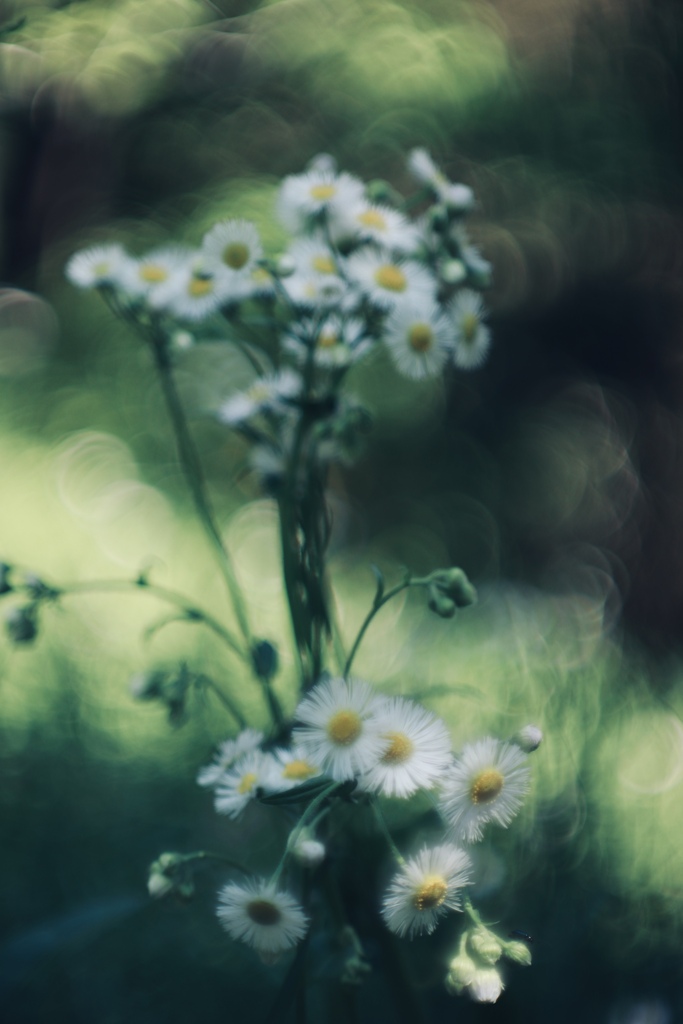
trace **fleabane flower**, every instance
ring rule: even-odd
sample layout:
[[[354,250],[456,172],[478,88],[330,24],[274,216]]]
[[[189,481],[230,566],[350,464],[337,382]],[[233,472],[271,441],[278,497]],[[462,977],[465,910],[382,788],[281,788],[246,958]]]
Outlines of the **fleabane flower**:
[[[362,251],[350,256],[347,262],[347,271],[350,278],[356,282],[363,293],[379,308],[388,310],[400,303],[433,301],[435,296],[435,283],[429,272],[418,262],[393,258],[385,253]]]
[[[233,281],[223,274],[215,274],[207,269],[201,256],[195,253],[192,258],[166,281],[153,290],[149,296],[149,303],[153,308],[165,311],[181,319],[193,322],[202,320],[214,313],[223,305],[239,300],[241,296]]]
[[[377,732],[376,717],[382,701],[365,681],[334,678],[317,684],[298,706],[294,718],[302,724],[294,730],[294,739],[315,763],[319,763],[327,775],[337,781],[344,781],[366,771],[380,759],[386,745]]]
[[[306,362],[311,348],[315,348],[313,358],[316,365],[328,369],[343,368],[357,361],[365,355],[372,346],[372,341],[366,335],[366,327],[362,320],[355,318],[346,318],[336,314],[331,314],[320,323],[305,319],[292,330],[290,335],[283,340],[283,347],[300,363]]]
[[[482,838],[485,825],[492,821],[505,828],[520,809],[529,784],[530,773],[525,754],[517,745],[502,742],[489,736],[467,745],[449,770],[442,784],[441,811],[444,818],[451,827],[455,839],[471,843],[477,842]]]
[[[78,251],[72,255],[66,265],[65,272],[66,276],[70,282],[78,287],[85,289],[107,286],[119,286],[131,260],[121,245],[114,243],[94,246]]]
[[[295,747],[291,749],[280,748],[273,751],[268,777],[265,781],[265,788],[275,792],[285,791],[302,784],[323,773],[320,766],[314,762],[302,748]]]
[[[423,379],[436,376],[441,372],[453,350],[452,340],[453,326],[432,301],[407,303],[396,306],[390,314],[384,326],[383,338],[398,372],[413,379]]]
[[[450,736],[444,723],[435,715],[419,705],[405,698],[396,697],[385,700],[377,716],[379,732],[385,743],[385,748],[379,760],[360,780],[360,785],[364,790],[402,798],[408,797],[420,789],[430,789],[441,778],[452,759]]]
[[[211,763],[200,770],[197,777],[198,784],[204,787],[214,787],[222,778],[229,767],[244,754],[259,747],[265,735],[259,730],[247,728],[234,739],[227,740],[220,745]]]
[[[121,278],[121,287],[133,296],[145,295],[162,285],[185,266],[193,255],[190,249],[180,246],[166,246],[154,250],[142,257],[128,260]]]
[[[222,272],[233,278],[245,279],[256,267],[263,254],[263,250],[257,229],[253,223],[241,219],[223,221],[214,225],[204,236],[201,249],[205,260],[206,269],[217,274]]]
[[[408,168],[417,180],[431,188],[440,202],[457,212],[464,212],[472,209],[475,203],[473,190],[466,185],[451,182],[443,173],[424,148],[415,148],[408,156]]]
[[[485,306],[480,294],[470,289],[464,289],[455,296],[448,310],[448,316],[453,326],[454,337],[453,358],[455,365],[462,369],[475,369],[482,365],[490,348],[491,331],[483,321],[485,314]]]
[[[330,231],[335,242],[354,239],[373,243],[387,250],[405,253],[413,252],[418,246],[420,239],[419,231],[405,216],[392,208],[381,204],[373,204],[362,202],[341,213]]]
[[[241,756],[223,775],[214,788],[215,808],[218,813],[226,814],[236,819],[242,812],[251,800],[255,798],[257,789],[266,785],[272,768],[272,756],[259,750],[253,750]]]
[[[305,935],[308,925],[306,916],[294,897],[288,892],[278,890],[270,881],[255,879],[242,884],[231,882],[219,890],[217,915],[221,924],[232,938],[243,942],[264,954],[277,955],[296,945]]]
[[[233,395],[220,406],[216,414],[220,421],[231,426],[236,426],[254,417],[276,409],[281,403],[297,396],[301,390],[301,378],[294,370],[284,369],[284,370],[258,378],[246,389]]]
[[[277,201],[277,213],[283,225],[294,234],[306,229],[314,218],[325,213],[332,218],[349,206],[357,204],[364,196],[364,186],[362,181],[345,172],[338,174],[328,165],[311,165],[304,174],[286,176],[282,183]]]
[[[381,912],[383,918],[389,929],[399,935],[411,937],[421,933],[431,933],[436,927],[440,918],[449,910],[462,910],[462,889],[469,883],[470,859],[465,851],[454,845],[444,844],[434,847],[425,847],[414,857],[407,860],[393,879],[385,896]]]
[[[348,289],[343,279],[339,275],[307,272],[296,272],[289,277],[282,279],[281,284],[291,303],[305,309],[334,307],[341,305]]]

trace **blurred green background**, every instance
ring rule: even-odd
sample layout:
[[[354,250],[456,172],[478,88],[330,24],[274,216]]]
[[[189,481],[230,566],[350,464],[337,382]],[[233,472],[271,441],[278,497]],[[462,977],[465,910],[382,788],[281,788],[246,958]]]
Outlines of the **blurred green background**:
[[[98,301],[66,284],[62,266],[76,247],[117,239],[136,252],[173,238],[195,244],[214,220],[232,216],[252,218],[274,249],[282,240],[270,217],[278,180],[327,150],[349,171],[409,188],[403,160],[409,147],[423,145],[479,198],[471,232],[496,270],[490,301],[495,342],[488,367],[476,374],[416,385],[401,381],[382,358],[360,367],[351,382],[376,415],[367,451],[356,466],[333,474],[331,565],[343,634],[350,642],[372,596],[371,561],[393,574],[461,563],[481,589],[479,607],[453,622],[434,621],[414,596],[383,611],[360,653],[356,670],[386,692],[419,693],[449,723],[456,746],[486,730],[505,737],[530,720],[544,727],[532,794],[521,819],[486,850],[488,888],[479,895],[484,916],[534,935],[534,967],[510,975],[509,988],[494,1009],[448,998],[439,981],[444,969],[430,940],[401,946],[406,968],[420,987],[427,1020],[670,1024],[683,1019],[680,958],[683,899],[683,695],[680,642],[683,619],[683,476],[681,19],[677,3],[648,0],[403,0],[282,0],[266,4],[174,0],[84,0],[72,3],[2,2],[0,56],[0,466],[0,556],[57,582],[151,574],[224,615],[225,601],[178,473],[172,438],[147,354]],[[226,685],[257,723],[266,719],[250,683],[197,626],[176,625],[143,639],[165,609],[147,595],[73,597],[44,613],[33,646],[0,646],[3,937],[0,941],[0,1020],[119,1024],[262,1019],[285,970],[266,967],[224,937],[212,912],[221,873],[207,874],[190,906],[150,901],[145,890],[146,867],[163,849],[248,848],[264,872],[274,863],[287,826],[264,843],[259,809],[238,824],[217,817],[193,778],[232,726],[207,694],[181,729],[170,727],[159,707],[135,704],[126,685],[131,673],[183,659]],[[279,641],[284,665],[276,686],[289,709],[296,701],[287,621],[280,587],[274,513],[247,469],[245,448],[210,419],[217,402],[245,381],[245,368],[220,346],[190,348],[179,360],[179,378],[214,496],[259,633]],[[367,951],[375,968],[359,1000],[359,1020],[405,1021],[398,977],[385,967],[380,941]],[[320,949],[310,1003],[320,1019],[331,972]],[[372,908],[354,905],[349,912],[362,923]]]

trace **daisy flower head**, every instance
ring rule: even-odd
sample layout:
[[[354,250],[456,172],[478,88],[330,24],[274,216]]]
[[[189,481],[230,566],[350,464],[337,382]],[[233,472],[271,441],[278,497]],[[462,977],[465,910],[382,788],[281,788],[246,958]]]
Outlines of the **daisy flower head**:
[[[166,246],[154,250],[143,257],[129,260],[122,276],[122,287],[131,295],[139,296],[147,294],[165,283],[186,265],[192,254],[190,250],[181,246]]]
[[[360,180],[345,172],[338,174],[330,166],[315,164],[304,173],[285,177],[281,186],[277,202],[277,213],[282,224],[293,233],[303,231],[310,227],[315,218],[326,212],[332,220],[350,206],[362,200],[364,193],[364,185]]]
[[[414,301],[433,301],[435,296],[435,282],[425,267],[415,261],[397,260],[383,253],[362,251],[351,256],[347,262],[347,270],[350,278],[356,281],[362,292],[379,308],[388,310],[400,303]]]
[[[259,750],[251,750],[240,757],[222,776],[214,788],[215,808],[218,813],[226,814],[232,818],[237,818],[256,795],[258,788],[266,786],[272,767],[272,756]]]
[[[294,370],[285,369],[280,371],[257,378],[246,390],[236,393],[224,402],[217,411],[217,419],[230,426],[237,426],[257,416],[277,409],[282,403],[294,398],[301,393],[302,379]]]
[[[321,768],[308,756],[307,752],[297,747],[288,750],[284,748],[273,750],[269,776],[264,787],[275,792],[282,792],[300,785],[322,774]]]
[[[448,314],[454,329],[454,344],[453,357],[455,365],[462,369],[475,369],[482,365],[490,348],[491,334],[489,327],[483,322],[486,313],[484,303],[479,293],[469,289],[463,289],[456,296],[449,307]]]
[[[270,881],[254,879],[243,884],[229,883],[220,890],[217,915],[221,924],[232,938],[243,942],[263,954],[277,955],[293,947],[304,937],[309,923],[300,906],[290,893],[278,890]]]
[[[223,221],[216,224],[205,234],[202,243],[202,252],[205,258],[206,269],[217,273],[221,271],[233,277],[236,275],[245,279],[255,267],[263,255],[263,250],[258,232],[254,224],[248,221],[240,219]]]
[[[404,303],[395,307],[386,321],[383,337],[397,370],[403,375],[415,379],[423,379],[436,376],[440,373],[452,352],[452,327],[447,318],[441,313],[433,301]]]
[[[318,235],[314,235],[298,239],[291,245],[286,254],[290,259],[295,271],[305,277],[329,279],[338,276],[336,257],[324,238]]]
[[[388,250],[406,253],[414,251],[420,240],[418,229],[402,214],[388,206],[363,202],[341,213],[332,230],[332,236],[335,241],[354,239],[371,242]]]
[[[412,937],[417,934],[424,933],[430,934],[436,927],[440,918],[449,910],[461,910],[461,896],[463,887],[469,884],[470,859],[465,851],[451,844],[445,844],[434,847],[425,847],[414,857],[406,861],[393,879],[385,896],[381,912],[384,920],[390,930],[400,936]]]
[[[505,828],[520,809],[529,784],[529,770],[524,752],[515,744],[505,743],[489,736],[467,745],[447,774],[442,785],[441,814],[450,825],[455,837],[468,843],[478,842],[482,838],[485,825],[492,821]]]
[[[80,288],[84,289],[107,286],[119,286],[131,261],[121,245],[112,243],[103,245],[94,246],[75,252],[66,264],[65,273],[70,282]]]
[[[293,731],[294,739],[314,762],[320,764],[327,775],[336,781],[349,780],[371,768],[379,759],[386,747],[377,730],[376,721],[377,712],[383,702],[366,682],[356,679],[333,678],[317,684],[301,702],[294,715],[301,725]]]
[[[262,732],[248,727],[240,733],[237,737],[226,741],[220,745],[211,763],[200,770],[197,777],[198,785],[205,787],[214,787],[221,779],[229,767],[244,754],[259,747],[265,736]]]
[[[364,322],[356,318],[345,318],[333,313],[319,325],[311,320],[302,320],[299,330],[283,340],[283,347],[299,362],[306,362],[312,343],[315,347],[314,360],[316,365],[328,369],[343,368],[363,357],[372,346],[372,342],[366,335]]]
[[[442,776],[452,760],[450,736],[444,723],[434,714],[412,701],[397,696],[384,702],[377,716],[380,735],[386,746],[379,760],[359,781],[364,790],[402,798],[409,797],[419,789],[431,789]]]
[[[187,262],[163,284],[158,286],[149,296],[149,303],[153,308],[165,311],[184,320],[194,322],[202,320],[214,313],[223,305],[238,300],[239,296],[235,290],[234,285],[225,275],[212,273],[206,266],[201,256],[193,254],[193,258]]]
[[[282,279],[281,284],[290,301],[294,305],[305,309],[318,308],[326,308],[341,305],[347,288],[343,279],[335,274],[327,274],[296,272],[289,277]]]

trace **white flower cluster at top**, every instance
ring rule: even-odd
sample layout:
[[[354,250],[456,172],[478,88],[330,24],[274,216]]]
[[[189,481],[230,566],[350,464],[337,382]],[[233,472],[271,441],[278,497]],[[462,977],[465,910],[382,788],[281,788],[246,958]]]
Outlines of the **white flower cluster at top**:
[[[77,251],[66,266],[67,277],[78,287],[100,289],[118,312],[136,320],[154,321],[169,333],[181,323],[199,336],[223,314],[237,334],[241,325],[268,324],[273,334],[275,367],[264,370],[245,392],[231,395],[220,408],[219,419],[237,429],[263,428],[264,420],[277,421],[279,445],[263,446],[254,459],[265,476],[282,461],[294,403],[333,396],[346,370],[380,346],[385,346],[398,372],[415,380],[438,376],[449,363],[464,370],[481,366],[491,342],[481,290],[489,284],[491,267],[468,238],[463,220],[475,205],[471,188],[449,182],[422,148],[411,152],[407,165],[422,189],[416,195],[418,217],[410,220],[404,208],[409,204],[385,182],[365,183],[351,174],[339,172],[333,159],[325,153],[313,159],[304,173],[284,178],[276,203],[277,216],[292,236],[285,253],[267,257],[255,225],[240,219],[218,222],[205,234],[198,249],[169,244],[136,259],[115,243]]]
[[[264,749],[264,735],[250,728],[220,747],[212,764],[199,771],[198,783],[213,790],[216,810],[237,819],[251,801],[262,795],[285,792],[316,778],[331,785],[354,781],[356,793],[408,799],[420,790],[439,791],[439,807],[446,831],[437,845],[425,846],[411,859],[399,858],[400,867],[389,886],[380,909],[387,927],[402,937],[432,932],[444,912],[462,909],[462,889],[472,881],[472,863],[465,847],[482,839],[486,824],[508,825],[521,806],[530,781],[526,752],[517,741],[504,742],[488,737],[466,745],[456,756],[445,724],[436,715],[410,699],[377,695],[367,683],[358,679],[329,678],[318,683],[300,703],[294,715],[293,745],[289,748]],[[281,952],[298,942],[308,928],[305,915],[289,892],[278,889],[272,880],[231,883],[220,892],[218,915],[227,932],[267,954]],[[287,848],[300,863],[317,866],[325,856],[325,849],[312,828],[295,828]]]

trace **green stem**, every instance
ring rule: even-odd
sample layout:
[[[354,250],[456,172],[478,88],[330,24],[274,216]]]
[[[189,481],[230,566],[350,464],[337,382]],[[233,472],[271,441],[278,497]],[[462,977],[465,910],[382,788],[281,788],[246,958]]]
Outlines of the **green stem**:
[[[218,564],[228,589],[235,614],[242,634],[247,644],[251,645],[251,635],[243,599],[230,559],[217,526],[207,493],[202,466],[189,430],[180,398],[177,391],[171,370],[165,338],[155,332],[151,342],[155,363],[174,433],[181,467],[192,496],[199,519],[217,557]]]
[[[205,686],[211,689],[214,694],[233,717],[242,730],[248,727],[248,723],[246,718],[228,695],[209,677],[201,676],[202,680]]]
[[[406,580],[394,587],[380,598],[375,600],[360,628],[346,662],[343,674],[345,679],[349,675],[353,661],[364,636],[371,622],[379,610],[395,596],[402,591],[413,585],[418,585],[422,583],[422,580]]]
[[[383,835],[389,846],[396,861],[403,867],[407,862],[398,849],[390,833],[387,825],[378,803],[376,799],[372,798],[371,804],[377,822]]]
[[[341,787],[344,783],[333,782],[316,796],[307,807],[303,813],[299,821],[290,835],[284,852],[271,878],[272,885],[276,885],[282,872],[287,859],[298,838],[303,830],[309,822],[313,814],[325,799],[332,795],[335,790]]]

